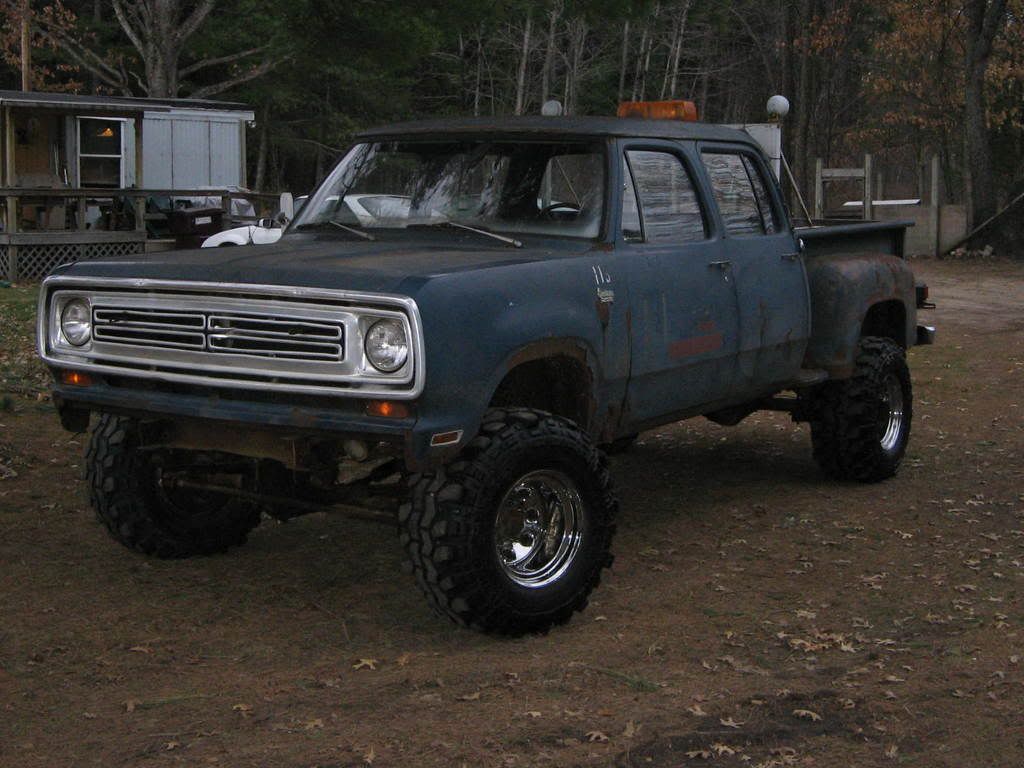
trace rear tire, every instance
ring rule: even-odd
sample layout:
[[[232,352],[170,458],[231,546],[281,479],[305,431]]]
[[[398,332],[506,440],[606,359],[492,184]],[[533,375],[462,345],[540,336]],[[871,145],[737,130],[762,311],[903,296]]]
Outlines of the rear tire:
[[[912,385],[903,349],[891,340],[880,337],[865,337],[860,342],[852,378],[823,384],[813,397],[811,408],[811,426],[814,457],[825,473],[833,478],[863,482],[877,482],[895,474],[904,456],[910,436],[912,416]]]
[[[161,558],[178,558],[219,553],[244,543],[249,532],[259,524],[262,513],[257,505],[210,492],[164,489],[160,480],[168,459],[204,455],[181,451],[138,451],[138,423],[133,419],[103,413],[93,430],[86,456],[86,475],[91,503],[99,519],[115,539],[130,549]]]
[[[418,584],[436,611],[463,625],[496,634],[513,635],[546,631],[585,607],[590,592],[598,585],[602,569],[611,564],[610,544],[614,533],[617,506],[604,455],[574,422],[537,410],[496,408],[487,412],[479,433],[451,465],[411,478],[411,498],[399,509],[400,537]]]

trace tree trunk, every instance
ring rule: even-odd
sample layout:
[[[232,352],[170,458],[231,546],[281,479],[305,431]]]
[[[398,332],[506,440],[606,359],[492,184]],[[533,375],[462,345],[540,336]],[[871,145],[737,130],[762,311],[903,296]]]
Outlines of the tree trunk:
[[[964,121],[964,140],[966,160],[968,200],[970,205],[970,223],[974,225],[985,220],[996,213],[997,199],[992,169],[992,156],[986,117],[986,104],[984,91],[985,77],[995,38],[1001,29],[1005,18],[1006,0],[969,0],[964,7],[967,24]]]
[[[628,63],[628,57],[630,34],[630,22],[628,19],[624,22],[623,29],[622,48],[619,78],[617,96],[617,102],[621,103],[623,99],[626,74]]]
[[[677,93],[680,59],[686,30],[688,13],[691,5],[691,0],[686,0],[682,9],[676,46],[672,62],[672,71],[670,83],[669,98],[675,98]]]
[[[530,48],[530,40],[532,21],[532,14],[528,12],[524,28],[522,48],[518,71],[517,84],[514,114],[519,115],[523,114],[525,103],[526,75]]]
[[[255,191],[260,192],[265,190],[267,159],[268,150],[269,128],[270,110],[268,105],[263,110],[262,119],[260,122],[260,131],[255,178]]]
[[[548,12],[549,24],[542,75],[541,94],[541,104],[550,99],[554,60],[556,52],[556,38],[557,24],[560,13],[559,7],[555,6]]]
[[[794,67],[797,87],[793,120],[794,134],[792,138],[792,156],[794,175],[806,199],[811,183],[808,170],[811,166],[808,143],[812,109],[811,100],[811,54],[807,40],[803,39],[796,44]],[[793,26],[796,35],[808,35],[809,25],[812,16],[812,9],[810,0],[801,0],[798,6],[796,22]],[[794,45],[794,37],[789,44]]]

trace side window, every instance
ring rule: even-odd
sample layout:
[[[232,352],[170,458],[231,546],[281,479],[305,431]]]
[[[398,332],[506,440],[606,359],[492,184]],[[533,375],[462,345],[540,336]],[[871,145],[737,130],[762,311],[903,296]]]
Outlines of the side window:
[[[635,188],[629,166],[624,157],[622,170],[623,180],[622,231],[625,240],[631,242],[642,242],[644,238],[640,219],[640,215]]]
[[[762,174],[755,163],[749,156],[743,155],[742,158],[749,177],[752,182],[763,228],[766,234],[773,234],[778,231],[778,226],[767,185]]]
[[[703,240],[707,236],[704,218],[694,185],[686,168],[678,157],[668,152],[654,151],[627,151],[626,156],[635,184],[646,241],[654,243],[676,243]]]
[[[716,200],[728,233],[735,235],[757,235],[775,232],[776,226],[767,189],[755,166],[748,158],[736,153],[704,152],[703,159],[709,175]]]

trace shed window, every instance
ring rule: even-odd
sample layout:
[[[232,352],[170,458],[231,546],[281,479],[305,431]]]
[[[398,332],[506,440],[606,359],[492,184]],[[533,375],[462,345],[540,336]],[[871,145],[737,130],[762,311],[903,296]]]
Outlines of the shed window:
[[[123,122],[118,120],[106,120],[91,118],[79,118],[79,170],[80,184],[84,187],[121,187],[123,174],[123,142],[122,138]]]

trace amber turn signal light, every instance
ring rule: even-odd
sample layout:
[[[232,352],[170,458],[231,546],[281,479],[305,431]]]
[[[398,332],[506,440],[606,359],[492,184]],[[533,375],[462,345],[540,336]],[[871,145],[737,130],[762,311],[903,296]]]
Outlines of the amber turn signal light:
[[[698,120],[698,114],[695,102],[684,100],[668,100],[666,101],[633,101],[620,103],[617,112],[618,117],[640,118],[647,119],[670,119],[693,122]]]
[[[405,405],[399,402],[380,400],[372,400],[367,403],[366,410],[367,414],[373,416],[378,416],[390,418],[404,418],[409,416],[409,408]]]
[[[65,370],[61,372],[60,380],[65,385],[85,387],[93,385],[93,379],[87,374],[82,372],[71,370]]]

